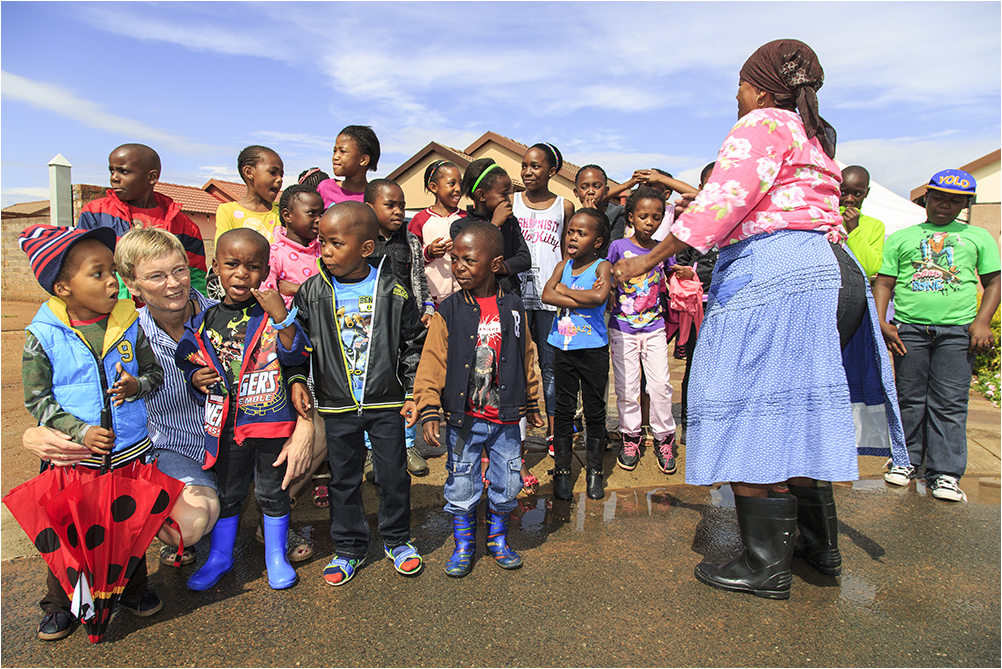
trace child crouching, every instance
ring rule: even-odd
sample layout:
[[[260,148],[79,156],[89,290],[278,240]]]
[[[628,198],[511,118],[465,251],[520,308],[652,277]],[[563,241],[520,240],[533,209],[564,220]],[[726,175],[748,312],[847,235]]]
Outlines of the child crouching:
[[[495,275],[503,264],[504,241],[498,228],[487,222],[473,222],[455,237],[451,252],[452,274],[462,289],[445,300],[432,318],[414,388],[426,443],[439,446],[439,408],[444,410],[447,422],[448,476],[445,486],[446,511],[454,516],[455,551],[445,566],[447,575],[458,578],[471,573],[476,540],[477,508],[482,492],[480,461],[482,452],[489,454],[488,522],[487,549],[504,570],[521,567],[522,558],[507,545],[508,521],[522,487],[519,420],[526,415],[536,428],[546,425],[538,411],[538,386],[525,329],[525,314],[520,297],[499,287]]]

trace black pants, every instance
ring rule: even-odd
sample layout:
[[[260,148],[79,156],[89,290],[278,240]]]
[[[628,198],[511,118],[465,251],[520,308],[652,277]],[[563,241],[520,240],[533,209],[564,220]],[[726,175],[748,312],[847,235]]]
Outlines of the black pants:
[[[60,610],[70,612],[71,602],[60,582],[51,569],[47,569],[47,593],[39,603],[41,609],[47,613]],[[149,582],[145,556],[138,564],[134,573],[126,584],[120,597],[120,601],[128,602],[133,601],[144,592],[149,589]]]
[[[218,458],[214,467],[217,477],[220,505],[220,519],[239,515],[252,478],[255,482],[255,494],[264,514],[271,517],[282,517],[290,512],[291,502],[288,492],[281,487],[286,471],[286,462],[278,467],[273,466],[287,438],[246,438],[242,445],[236,442],[230,425],[223,430],[220,441]]]
[[[329,495],[330,532],[337,556],[359,558],[367,555],[370,530],[361,495],[362,474],[365,456],[363,432],[368,432],[372,448],[373,467],[378,474],[379,499],[378,528],[385,545],[392,548],[410,541],[410,476],[406,466],[406,451],[403,418],[396,409],[365,409],[360,414],[355,412],[325,416],[325,425],[331,478],[328,485]]]
[[[601,348],[578,349],[565,351],[558,349],[554,352],[554,378],[556,390],[556,409],[554,425],[554,438],[564,443],[573,438],[573,420],[577,406],[577,396],[580,389],[588,438],[606,438],[606,413],[605,394],[608,381],[609,365],[609,347],[605,346]],[[555,453],[555,466],[560,469],[568,469],[571,463],[571,451]],[[588,467],[595,469],[602,468],[603,453],[588,452]]]
[[[832,244],[833,251],[840,267],[842,284],[839,294],[837,310],[837,325],[840,337],[840,345],[843,350],[860,326],[867,310],[866,289],[866,279],[859,267],[841,245]]]

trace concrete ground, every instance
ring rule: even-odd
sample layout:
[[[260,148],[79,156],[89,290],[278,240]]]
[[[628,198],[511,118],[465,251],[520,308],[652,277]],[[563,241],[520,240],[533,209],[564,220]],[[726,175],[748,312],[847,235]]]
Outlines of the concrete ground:
[[[796,561],[792,599],[778,603],[714,590],[696,582],[691,569],[702,560],[723,561],[740,550],[729,487],[718,490],[684,485],[684,446],[678,474],[666,478],[649,451],[633,473],[616,468],[614,450],[606,458],[608,496],[599,502],[585,499],[580,451],[574,467],[576,501],[554,501],[541,432],[530,432],[528,463],[542,483],[539,494],[521,498],[509,539],[526,561],[523,569],[506,573],[485,557],[482,525],[474,574],[459,581],[447,578],[442,568],[451,551],[451,519],[443,512],[444,450],[422,447],[432,471],[412,482],[412,536],[427,560],[424,573],[410,579],[399,576],[382,556],[375,527],[376,487],[364,483],[363,494],[373,528],[369,562],[348,585],[331,589],[319,576],[332,551],[325,510],[316,509],[304,493],[293,515],[293,525],[315,545],[315,557],[296,565],[301,583],[287,591],[271,591],[267,584],[262,549],[252,540],[259,513],[251,503],[243,515],[237,545],[237,568],[208,593],[189,593],[183,584],[193,569],[159,566],[156,541],[148,554],[152,584],[164,600],[164,610],[147,620],[117,612],[103,643],[91,646],[81,630],[65,641],[48,643],[34,639],[46,566],[4,506],[2,513],[0,580],[0,664],[7,666],[480,666],[1000,666],[1000,433],[998,409],[972,392],[968,427],[970,464],[963,482],[970,503],[953,504],[935,501],[920,482],[899,490],[882,483],[880,458],[860,458],[861,481],[836,487],[844,568],[841,578],[824,577]],[[18,360],[25,327],[38,305],[2,302],[0,377],[2,388],[1,493],[36,474],[38,461],[20,446],[20,433],[33,422],[23,407]],[[677,401],[683,366],[670,360]],[[199,564],[208,547],[199,544]]]

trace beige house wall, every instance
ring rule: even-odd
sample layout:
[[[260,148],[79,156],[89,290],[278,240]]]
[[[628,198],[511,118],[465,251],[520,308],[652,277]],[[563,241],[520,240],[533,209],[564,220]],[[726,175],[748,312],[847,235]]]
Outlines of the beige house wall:
[[[46,214],[42,216],[3,218],[2,223],[2,257],[0,261],[0,279],[2,283],[0,294],[4,300],[41,303],[51,297],[39,284],[29,264],[27,255],[21,250],[17,240],[24,229],[32,225],[50,223],[50,216]]]
[[[494,159],[509,175],[516,184],[517,190],[524,190],[520,176],[523,155],[493,142],[487,142],[471,154],[477,159],[488,157]],[[559,173],[549,181],[549,190],[557,195],[571,200],[577,209],[579,205],[574,195],[574,181]]]
[[[996,161],[979,169],[970,172],[977,182],[977,203],[982,204],[998,203],[1002,202],[1002,161]]]

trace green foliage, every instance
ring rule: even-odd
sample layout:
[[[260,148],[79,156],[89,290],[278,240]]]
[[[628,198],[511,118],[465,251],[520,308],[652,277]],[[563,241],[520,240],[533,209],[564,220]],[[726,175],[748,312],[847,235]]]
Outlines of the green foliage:
[[[997,309],[990,323],[994,347],[986,352],[979,353],[975,359],[974,372],[977,378],[975,384],[978,391],[980,392],[996,406],[999,406],[1002,389],[1002,378],[1000,378],[1000,310]]]

